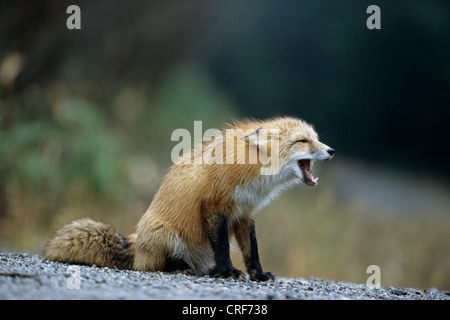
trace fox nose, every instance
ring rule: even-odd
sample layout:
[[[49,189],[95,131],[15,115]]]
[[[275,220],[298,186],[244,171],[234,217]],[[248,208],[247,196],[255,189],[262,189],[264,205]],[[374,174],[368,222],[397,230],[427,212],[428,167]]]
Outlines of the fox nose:
[[[332,148],[329,148],[327,151],[330,156],[333,156],[335,152],[336,151]]]

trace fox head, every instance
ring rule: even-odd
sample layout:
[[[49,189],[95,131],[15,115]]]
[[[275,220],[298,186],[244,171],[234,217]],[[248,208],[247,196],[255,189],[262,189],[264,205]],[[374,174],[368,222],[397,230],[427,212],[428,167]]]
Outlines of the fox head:
[[[312,186],[317,185],[318,178],[314,177],[311,170],[313,162],[319,160],[330,160],[336,151],[320,141],[318,135],[312,126],[301,119],[290,118],[279,118],[263,122],[260,127],[243,138],[248,144],[267,151],[271,158],[277,156],[279,164],[277,164],[276,173],[288,179],[298,179],[307,185]]]

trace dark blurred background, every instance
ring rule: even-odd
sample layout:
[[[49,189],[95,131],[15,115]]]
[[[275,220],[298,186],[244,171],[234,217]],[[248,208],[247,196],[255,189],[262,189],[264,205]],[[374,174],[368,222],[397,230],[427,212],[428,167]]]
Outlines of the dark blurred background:
[[[145,211],[171,162],[170,151],[176,143],[170,140],[172,131],[179,127],[193,130],[193,120],[203,120],[203,129],[217,128],[234,118],[290,115],[300,117],[314,124],[323,141],[337,150],[335,160],[315,167],[321,183],[316,189],[301,186],[287,192],[256,219],[263,266],[281,276],[316,277],[365,283],[367,266],[374,264],[381,266],[381,285],[450,289],[450,214],[448,150],[450,107],[450,5],[447,1],[313,1],[124,1],[0,0],[0,249],[42,253],[42,248],[53,228],[81,216],[90,216],[109,223],[122,233],[132,233],[140,217]],[[68,30],[66,8],[75,3],[81,8],[81,30]],[[368,30],[366,8],[373,3],[381,8],[381,30]]]

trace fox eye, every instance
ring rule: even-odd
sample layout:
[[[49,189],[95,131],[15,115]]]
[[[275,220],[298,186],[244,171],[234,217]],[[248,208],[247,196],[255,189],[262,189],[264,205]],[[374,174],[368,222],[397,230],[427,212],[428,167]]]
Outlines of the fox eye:
[[[298,140],[296,141],[302,143],[306,143],[309,141],[305,139],[300,139],[302,140]]]

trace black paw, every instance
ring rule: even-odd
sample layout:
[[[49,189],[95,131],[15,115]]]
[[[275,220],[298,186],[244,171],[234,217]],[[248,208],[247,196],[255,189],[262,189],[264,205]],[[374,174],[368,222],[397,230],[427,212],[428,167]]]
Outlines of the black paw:
[[[254,281],[274,281],[275,279],[275,275],[270,272],[258,272],[255,270],[251,270],[249,273],[250,279]]]
[[[233,268],[225,270],[223,270],[214,274],[214,277],[218,278],[222,278],[240,280],[245,280],[245,274],[241,271],[237,269]]]

